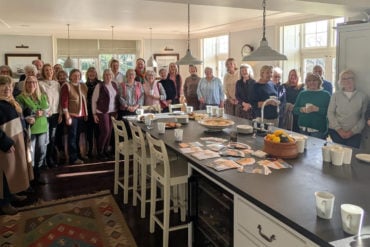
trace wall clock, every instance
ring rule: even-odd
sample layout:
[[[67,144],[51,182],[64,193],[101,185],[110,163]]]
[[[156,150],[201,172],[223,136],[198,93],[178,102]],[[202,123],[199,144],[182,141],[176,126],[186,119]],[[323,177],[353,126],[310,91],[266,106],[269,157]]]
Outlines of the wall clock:
[[[245,44],[241,49],[241,53],[242,57],[249,55],[254,49],[254,47],[248,44]]]

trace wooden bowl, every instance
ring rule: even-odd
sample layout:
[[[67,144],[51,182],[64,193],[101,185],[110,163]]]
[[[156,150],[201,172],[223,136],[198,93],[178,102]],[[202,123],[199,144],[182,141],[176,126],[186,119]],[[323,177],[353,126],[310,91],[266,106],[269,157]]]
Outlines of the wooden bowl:
[[[264,146],[263,151],[274,157],[286,159],[292,159],[297,157],[298,155],[298,150],[295,140],[294,142],[284,143],[275,143],[266,139],[266,136],[264,139]]]

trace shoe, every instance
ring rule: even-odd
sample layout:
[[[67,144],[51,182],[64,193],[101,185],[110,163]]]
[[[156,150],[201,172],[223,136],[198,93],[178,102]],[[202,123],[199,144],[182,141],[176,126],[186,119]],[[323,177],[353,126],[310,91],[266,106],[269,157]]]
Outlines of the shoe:
[[[108,159],[108,157],[103,153],[101,153],[97,155],[97,159],[100,161],[107,161]]]
[[[27,196],[23,195],[12,194],[11,199],[12,202],[21,202],[27,200]]]
[[[73,162],[71,163],[74,164],[82,164],[85,162],[79,159],[78,159]]]
[[[14,215],[18,213],[18,210],[9,203],[6,204],[1,206],[0,207],[1,212],[2,212],[7,215]]]

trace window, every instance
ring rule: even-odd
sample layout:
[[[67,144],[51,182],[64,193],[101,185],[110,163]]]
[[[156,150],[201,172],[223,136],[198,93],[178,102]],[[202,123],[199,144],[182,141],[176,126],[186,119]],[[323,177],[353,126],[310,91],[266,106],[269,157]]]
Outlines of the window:
[[[328,22],[329,21],[325,20],[323,21],[313,22],[304,24],[304,47],[308,48],[311,47],[323,47],[327,46],[328,42]]]
[[[99,62],[101,70],[102,71],[105,69],[109,68],[109,63],[112,58],[113,57],[119,61],[120,66],[120,70],[124,75],[128,69],[131,68],[135,68],[136,55],[134,54],[116,54],[112,56],[112,54],[100,54],[99,57]]]
[[[219,77],[222,81],[222,77],[223,79],[225,72],[226,74],[225,62],[228,57],[229,45],[229,37],[228,35],[224,35],[222,36],[207,38],[206,38],[202,40],[203,54],[204,64],[207,64],[207,66],[212,67],[214,76]]]

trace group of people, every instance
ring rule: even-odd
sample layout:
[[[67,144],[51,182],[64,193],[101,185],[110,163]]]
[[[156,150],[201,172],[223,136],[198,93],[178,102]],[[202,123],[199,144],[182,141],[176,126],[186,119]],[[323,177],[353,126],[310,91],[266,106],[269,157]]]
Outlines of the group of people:
[[[147,70],[144,59],[138,58],[135,68],[126,70],[125,76],[119,69],[119,61],[115,59],[110,60],[109,69],[104,69],[101,81],[95,67],[88,68],[85,82],[81,81],[82,75],[80,69],[72,69],[68,74],[59,64],[53,65],[37,60],[25,67],[25,74],[15,83],[10,69],[7,65],[0,66],[0,159],[4,161],[0,166],[0,207],[1,211],[10,214],[16,213],[16,209],[10,205],[11,200],[23,200],[17,193],[28,189],[31,181],[35,183],[44,183],[40,178],[40,168],[45,167],[53,167],[61,163],[60,157],[67,146],[69,164],[80,164],[97,154],[97,158],[103,161],[112,158],[113,150],[111,117],[122,119],[123,116],[134,115],[137,109],[144,105],[160,105],[163,112],[168,111],[168,105],[185,102],[196,110],[205,109],[209,105],[225,108],[225,113],[252,120],[261,116],[262,111],[264,121],[271,122],[280,127],[324,139],[329,135],[334,142],[356,147],[360,146],[361,138],[360,134],[366,123],[367,96],[363,92],[356,90],[355,75],[351,70],[342,71],[339,76],[338,89],[333,95],[333,85],[323,79],[321,66],[315,66],[312,73],[308,73],[305,78],[305,83],[300,83],[298,70],[290,70],[286,83],[281,83],[282,69],[266,65],[261,68],[258,81],[254,79],[253,68],[245,63],[238,68],[233,58],[226,59],[225,65],[227,72],[222,81],[214,75],[212,67],[204,67],[204,78],[198,75],[196,66],[189,65],[189,76],[183,81],[175,63],[170,63],[168,68],[160,68],[158,79],[155,71]],[[80,151],[80,135],[85,132],[87,156]],[[62,142],[67,133],[67,144]]]

